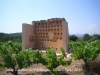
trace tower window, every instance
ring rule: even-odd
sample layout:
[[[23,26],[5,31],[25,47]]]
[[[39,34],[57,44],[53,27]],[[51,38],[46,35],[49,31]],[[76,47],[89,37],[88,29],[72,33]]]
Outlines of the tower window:
[[[50,24],[52,23],[51,21]]]
[[[46,22],[45,24],[47,24]]]
[[[50,41],[52,41],[51,39]]]

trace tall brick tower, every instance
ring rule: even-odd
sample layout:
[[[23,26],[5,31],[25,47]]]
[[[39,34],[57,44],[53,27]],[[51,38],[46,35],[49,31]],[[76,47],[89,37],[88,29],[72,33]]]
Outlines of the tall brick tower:
[[[33,50],[37,49],[42,50],[44,50],[49,46],[53,48],[54,48],[54,50],[58,53],[62,52],[60,50],[61,46],[62,47],[67,51],[68,51],[68,41],[69,37],[68,26],[68,22],[65,22],[67,21],[63,18],[50,18],[52,19],[44,20],[36,21],[32,21],[32,24],[28,24],[24,23],[22,25],[22,48],[23,50],[28,48],[32,48]]]

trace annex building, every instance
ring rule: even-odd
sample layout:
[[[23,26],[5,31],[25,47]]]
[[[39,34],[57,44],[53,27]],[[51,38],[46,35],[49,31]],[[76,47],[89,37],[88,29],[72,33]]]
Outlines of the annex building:
[[[52,19],[44,20],[36,21],[32,21],[32,24],[28,24],[24,23],[22,25],[22,49],[24,50],[28,48],[32,48],[34,50],[38,49],[40,50],[44,50],[48,47],[51,47],[58,53],[62,52],[60,50],[61,47],[63,47],[67,52],[68,48],[69,33],[68,30],[68,22],[66,22],[65,18],[50,18]]]

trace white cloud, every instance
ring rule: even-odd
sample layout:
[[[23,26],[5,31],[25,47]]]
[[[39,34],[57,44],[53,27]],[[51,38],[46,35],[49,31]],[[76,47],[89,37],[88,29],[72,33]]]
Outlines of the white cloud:
[[[100,26],[94,23],[95,24],[92,24],[88,25],[87,30],[88,33],[91,34],[95,34],[93,33],[98,34],[100,34]]]
[[[69,33],[75,34],[79,33],[77,34],[86,34],[84,33],[93,34],[100,34],[100,24],[92,23],[87,25],[81,24],[83,25],[78,25],[74,26],[76,25],[70,26],[69,24]]]
[[[88,29],[93,30],[94,30],[98,27],[97,26],[94,22],[94,24],[90,24],[88,27]]]

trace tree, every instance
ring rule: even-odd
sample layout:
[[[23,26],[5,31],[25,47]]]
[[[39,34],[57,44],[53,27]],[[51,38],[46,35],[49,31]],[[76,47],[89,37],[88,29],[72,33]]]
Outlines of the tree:
[[[91,37],[90,35],[86,33],[85,35],[84,33],[83,40],[85,41],[87,41],[92,38]]]
[[[69,38],[70,40],[75,41],[79,38],[78,37],[74,35],[70,35]]]
[[[92,41],[99,40],[100,40],[100,35],[98,34],[94,34],[91,39]]]

